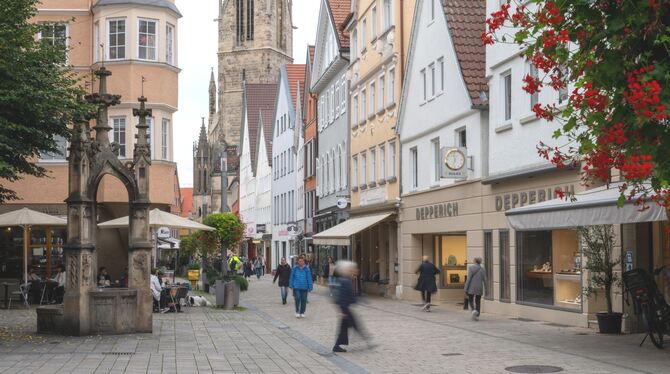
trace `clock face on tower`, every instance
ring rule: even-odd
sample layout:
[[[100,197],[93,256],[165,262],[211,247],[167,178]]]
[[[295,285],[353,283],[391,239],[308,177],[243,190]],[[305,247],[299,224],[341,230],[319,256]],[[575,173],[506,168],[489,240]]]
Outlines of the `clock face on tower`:
[[[463,169],[465,162],[465,154],[461,150],[457,149],[451,149],[445,153],[443,161],[446,166],[451,170],[457,171]]]

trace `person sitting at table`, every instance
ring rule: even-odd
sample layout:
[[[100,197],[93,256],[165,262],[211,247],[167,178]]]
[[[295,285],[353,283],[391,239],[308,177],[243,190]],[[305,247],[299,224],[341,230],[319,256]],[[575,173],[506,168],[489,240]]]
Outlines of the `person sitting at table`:
[[[54,299],[51,303],[58,304],[62,304],[65,291],[64,289],[66,282],[66,274],[63,265],[56,265],[56,276],[50,280],[55,286],[53,290]]]
[[[106,267],[100,267],[98,275],[98,287],[110,287],[111,285],[111,278],[108,273]]]
[[[28,286],[27,291],[30,299],[32,303],[39,302],[41,295],[41,278],[37,275],[35,267],[30,267],[28,271],[27,278],[27,284]]]
[[[124,288],[128,288],[128,270],[127,266],[122,274],[122,275],[120,283],[120,286]]]
[[[163,274],[159,271],[156,271],[156,274],[151,273],[150,280],[150,287],[153,298],[153,311],[156,312],[160,311],[162,306],[161,304],[162,298],[162,286],[159,277]]]

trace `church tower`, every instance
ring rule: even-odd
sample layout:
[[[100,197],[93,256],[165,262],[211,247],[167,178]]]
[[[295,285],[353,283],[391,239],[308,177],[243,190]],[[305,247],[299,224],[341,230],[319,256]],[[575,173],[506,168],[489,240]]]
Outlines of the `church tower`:
[[[218,64],[218,85],[219,89],[217,121],[212,121],[214,128],[209,129],[210,141],[220,142],[223,138],[228,145],[239,145],[242,116],[243,81],[250,83],[276,83],[279,78],[279,66],[292,62],[292,0],[220,0]]]

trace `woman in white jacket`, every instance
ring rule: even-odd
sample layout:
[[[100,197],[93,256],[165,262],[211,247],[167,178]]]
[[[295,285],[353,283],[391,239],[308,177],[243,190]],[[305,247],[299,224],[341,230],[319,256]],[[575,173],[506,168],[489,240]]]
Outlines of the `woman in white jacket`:
[[[150,279],[150,283],[151,291],[154,301],[154,311],[160,311],[160,306],[161,308],[160,302],[162,287],[161,283],[158,276],[163,275],[159,272],[157,272],[157,275],[151,274]]]

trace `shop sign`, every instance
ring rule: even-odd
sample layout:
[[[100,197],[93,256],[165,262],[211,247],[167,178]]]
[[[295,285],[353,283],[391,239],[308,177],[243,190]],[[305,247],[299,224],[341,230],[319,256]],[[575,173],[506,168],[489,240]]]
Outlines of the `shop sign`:
[[[451,217],[458,216],[458,202],[451,202],[449,203],[445,203],[416,208],[416,220],[424,220],[440,218]]]
[[[249,237],[253,237],[255,234],[255,230],[254,226],[250,226],[252,225],[246,227],[246,236]]]
[[[496,211],[506,211],[517,207],[521,207],[553,199],[556,197],[555,191],[558,190],[562,191],[567,194],[574,194],[574,185],[568,185],[561,187],[532,190],[495,196],[495,205]]]
[[[256,232],[259,233],[265,233],[266,231],[266,224],[257,224],[256,227]]]
[[[159,227],[157,231],[157,238],[162,239],[166,239],[171,237],[171,232],[169,228],[167,227]]]

